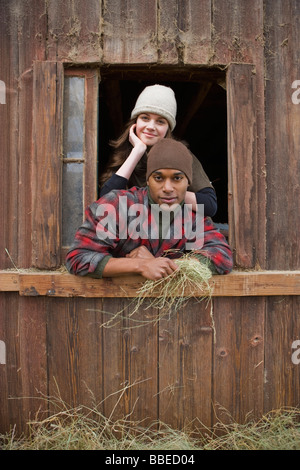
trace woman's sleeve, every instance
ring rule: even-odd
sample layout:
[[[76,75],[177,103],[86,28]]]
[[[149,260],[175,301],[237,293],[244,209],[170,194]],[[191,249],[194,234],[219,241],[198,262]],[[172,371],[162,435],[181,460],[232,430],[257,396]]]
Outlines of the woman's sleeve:
[[[193,181],[188,190],[195,193],[196,197],[197,204],[204,204],[204,216],[212,217],[216,214],[217,210],[217,199],[215,191],[199,160],[198,160],[194,154],[192,154],[193,158]]]
[[[206,187],[195,193],[197,204],[204,204],[204,216],[211,217],[212,217],[216,214],[217,210],[217,197],[215,191],[212,187]]]
[[[128,180],[124,177],[114,174],[105,182],[100,191],[99,197],[101,197],[105,195],[111,191],[114,190],[126,189]]]

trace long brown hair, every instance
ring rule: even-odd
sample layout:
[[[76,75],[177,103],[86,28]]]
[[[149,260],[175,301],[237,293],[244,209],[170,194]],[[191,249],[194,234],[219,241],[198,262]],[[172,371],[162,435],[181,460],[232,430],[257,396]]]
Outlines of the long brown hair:
[[[123,131],[120,136],[116,139],[109,142],[109,144],[114,150],[103,173],[99,178],[99,183],[100,187],[118,170],[125,161],[129,155],[133,147],[129,140],[129,131],[132,125],[136,122],[137,118],[132,118],[126,124]],[[169,126],[165,137],[172,138],[172,134]]]

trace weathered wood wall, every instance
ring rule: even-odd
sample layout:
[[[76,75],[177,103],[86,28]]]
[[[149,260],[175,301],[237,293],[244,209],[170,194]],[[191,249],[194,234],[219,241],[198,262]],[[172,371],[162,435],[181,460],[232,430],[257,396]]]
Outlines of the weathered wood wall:
[[[235,0],[144,1],[94,0],[2,0],[0,4],[0,79],[6,87],[5,102],[0,104],[0,269],[31,267],[36,256],[49,260],[50,246],[54,255],[59,234],[50,233],[46,255],[37,251],[37,236],[46,232],[37,192],[43,190],[43,163],[57,157],[57,150],[39,160],[52,134],[36,135],[34,115],[39,84],[34,82],[33,63],[49,61],[59,68],[64,64],[86,64],[94,66],[132,64],[221,67],[225,69],[233,62],[239,65],[230,71],[230,80],[245,101],[254,100],[250,116],[249,108],[229,109],[230,122],[251,120],[252,148],[246,147],[249,136],[237,134],[229,128],[231,164],[229,206],[236,194],[243,194],[232,210],[232,238],[239,248],[239,265],[272,270],[296,270],[300,267],[299,166],[300,103],[292,99],[294,81],[299,80],[300,4],[297,0],[253,0],[246,2]],[[100,403],[104,413],[110,415],[120,395],[114,393],[128,385],[114,414],[121,416],[134,410],[132,418],[160,419],[176,427],[196,417],[209,426],[216,422],[215,411],[218,404],[241,422],[250,411],[257,416],[265,411],[285,405],[298,406],[300,401],[299,384],[300,365],[291,361],[293,341],[300,339],[299,295],[255,296],[215,297],[212,304],[217,338],[214,344],[211,318],[203,303],[190,302],[186,308],[168,321],[136,329],[114,330],[100,328],[104,315],[101,310],[116,311],[129,303],[117,288],[115,298],[23,296],[0,287],[0,339],[6,346],[5,363],[0,364],[0,432],[16,424],[19,432],[40,407],[48,412],[48,405],[38,397],[54,395],[58,389],[63,399],[71,405]],[[53,115],[49,122],[60,125]],[[58,202],[53,198],[50,203],[57,207]],[[252,87],[244,86],[251,78]]]
[[[54,411],[55,397],[59,397],[69,406],[85,405],[89,407],[98,406],[99,411],[116,419],[129,414],[133,420],[145,420],[145,424],[160,419],[174,427],[181,427],[196,418],[208,427],[220,420],[227,422],[230,416],[239,422],[244,422],[248,413],[253,417],[258,417],[264,412],[283,406],[299,406],[300,386],[299,365],[292,363],[293,343],[299,334],[299,298],[271,297],[213,298],[213,317],[215,328],[215,342],[209,305],[192,300],[178,313],[156,324],[150,323],[137,328],[126,328],[131,324],[124,320],[122,328],[100,328],[111,316],[101,311],[118,311],[131,305],[129,300],[121,299],[20,297],[15,293],[1,294],[1,335],[7,347],[6,365],[0,364],[1,393],[0,398],[0,428],[3,432],[16,423],[17,430],[23,430],[28,419],[33,419],[38,411]],[[145,320],[144,310],[135,319]],[[50,404],[45,401],[45,397],[51,397]]]

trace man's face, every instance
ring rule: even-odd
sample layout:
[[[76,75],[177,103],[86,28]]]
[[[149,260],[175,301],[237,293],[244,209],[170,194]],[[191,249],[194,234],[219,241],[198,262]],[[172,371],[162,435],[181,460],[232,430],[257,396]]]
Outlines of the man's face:
[[[188,179],[184,173],[178,170],[174,169],[160,169],[153,172],[149,177],[147,183],[149,187],[151,197],[155,203],[160,205],[164,204],[168,206],[172,206],[174,204],[179,204],[184,200],[188,185],[189,185]]]

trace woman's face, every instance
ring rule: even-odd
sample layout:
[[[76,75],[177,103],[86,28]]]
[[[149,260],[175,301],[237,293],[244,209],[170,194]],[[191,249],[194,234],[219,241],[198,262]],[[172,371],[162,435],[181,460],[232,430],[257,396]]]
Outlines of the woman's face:
[[[163,117],[159,115],[151,113],[143,113],[138,116],[136,123],[136,128],[135,130],[136,134],[143,143],[148,146],[152,146],[160,140],[165,137],[169,127],[168,121]]]

